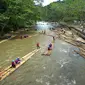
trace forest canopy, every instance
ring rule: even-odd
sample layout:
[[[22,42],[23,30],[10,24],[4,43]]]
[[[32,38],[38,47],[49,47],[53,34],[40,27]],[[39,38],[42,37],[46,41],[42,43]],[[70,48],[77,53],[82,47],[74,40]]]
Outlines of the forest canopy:
[[[75,20],[84,21],[85,19],[85,0],[62,0],[64,1],[59,0],[59,1],[52,3],[49,5],[42,8],[43,12],[42,10],[43,14],[42,12],[42,19],[49,21],[68,21],[66,22]]]

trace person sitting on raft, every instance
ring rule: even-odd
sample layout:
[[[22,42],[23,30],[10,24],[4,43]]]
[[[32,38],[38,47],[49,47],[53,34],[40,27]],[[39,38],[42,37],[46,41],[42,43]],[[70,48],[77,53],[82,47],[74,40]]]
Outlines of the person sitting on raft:
[[[24,38],[27,38],[28,36],[29,35],[24,35]]]
[[[51,50],[52,50],[52,44],[50,43],[48,47],[48,51]]]
[[[14,69],[16,66],[16,64],[14,60],[12,60],[12,64],[11,64]]]
[[[38,43],[36,45],[38,50],[40,48],[40,44]]]
[[[16,59],[19,61],[21,61],[19,57]]]
[[[21,60],[20,60],[19,56],[17,59],[16,57],[15,63],[18,64],[19,64]]]
[[[24,35],[24,38],[26,38],[26,35]]]
[[[48,47],[48,51],[52,50],[51,49],[51,47]]]
[[[52,46],[51,42],[49,45],[50,49]]]

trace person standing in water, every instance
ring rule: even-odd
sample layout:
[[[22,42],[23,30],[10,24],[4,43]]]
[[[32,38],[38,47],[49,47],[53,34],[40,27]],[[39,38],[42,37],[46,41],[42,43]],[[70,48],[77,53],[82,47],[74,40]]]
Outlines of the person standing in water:
[[[36,45],[38,50],[40,48],[40,44],[38,43]]]
[[[55,37],[53,35],[53,41],[55,41]]]

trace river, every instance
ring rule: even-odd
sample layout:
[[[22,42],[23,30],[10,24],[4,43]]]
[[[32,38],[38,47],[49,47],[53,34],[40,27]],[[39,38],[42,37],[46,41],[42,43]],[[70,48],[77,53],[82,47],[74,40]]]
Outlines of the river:
[[[7,78],[0,82],[0,85],[85,85],[85,65],[85,59],[79,55],[73,52],[74,48],[75,49],[79,50],[77,48],[73,46],[58,39],[56,39],[54,46],[54,48],[52,52],[51,56],[43,56],[41,55],[43,51],[45,51],[44,47],[45,47],[52,41],[52,37],[45,35],[39,34],[35,36],[34,36],[31,38],[21,39],[23,40],[19,39],[10,40],[0,44],[0,63],[4,63],[1,61],[4,61],[10,63],[12,59],[16,58],[18,56],[22,57],[31,51],[36,48],[36,43],[39,42],[40,42],[42,49],[33,56],[32,56],[30,60],[29,60],[23,65],[9,76]],[[38,26],[37,24],[38,29],[46,29],[50,28],[47,24],[41,24],[41,26],[40,28],[40,23]],[[44,28],[42,28],[42,25],[43,25]]]

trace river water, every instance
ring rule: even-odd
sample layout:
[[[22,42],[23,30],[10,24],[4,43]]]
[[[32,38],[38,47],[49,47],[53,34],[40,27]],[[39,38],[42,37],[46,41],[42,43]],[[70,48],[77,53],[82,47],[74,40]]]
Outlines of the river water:
[[[42,35],[38,35],[31,37],[33,38],[21,39],[23,40],[17,39],[8,41],[1,44],[0,45],[0,62],[5,60],[7,62],[11,60],[17,56],[19,56],[21,57],[25,55],[29,52],[36,48],[36,42],[40,42],[42,49],[33,56],[32,56],[30,60],[29,60],[23,65],[9,76],[7,78],[0,82],[0,85],[85,85],[85,59],[77,54],[76,55],[73,51],[74,49],[78,50],[77,48],[73,46],[58,39],[56,39],[54,46],[54,48],[52,52],[51,56],[43,56],[41,55],[43,51],[45,51],[44,47],[45,47],[52,41],[52,37],[44,35],[40,34]],[[41,25],[41,29],[44,29],[46,28],[42,28],[42,26]],[[43,27],[45,27],[45,23],[44,25]],[[6,59],[10,58],[9,59],[9,60]],[[47,23],[46,26],[47,28]]]

